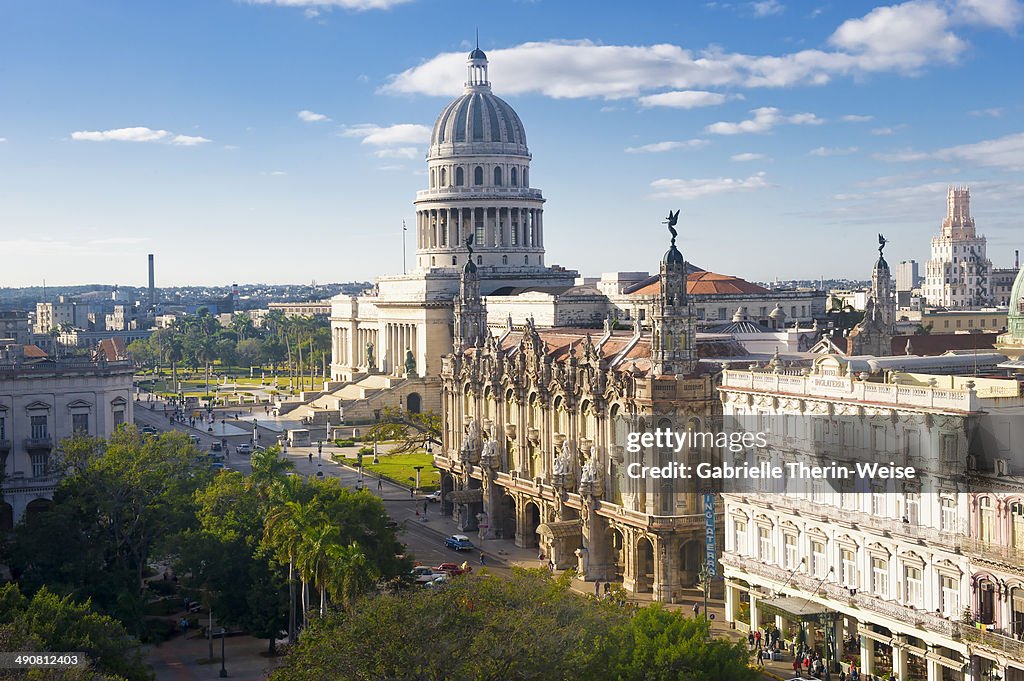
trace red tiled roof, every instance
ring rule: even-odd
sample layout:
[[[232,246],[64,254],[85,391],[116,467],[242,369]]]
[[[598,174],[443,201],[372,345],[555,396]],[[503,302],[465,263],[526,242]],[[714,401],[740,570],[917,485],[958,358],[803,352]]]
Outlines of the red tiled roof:
[[[26,358],[42,358],[49,357],[47,353],[36,345],[32,344],[22,346],[23,356]]]
[[[757,294],[770,293],[768,289],[734,276],[705,271],[690,273],[687,277],[687,293],[693,295],[726,294]],[[656,281],[630,293],[637,295],[657,295],[660,291],[660,281]]]

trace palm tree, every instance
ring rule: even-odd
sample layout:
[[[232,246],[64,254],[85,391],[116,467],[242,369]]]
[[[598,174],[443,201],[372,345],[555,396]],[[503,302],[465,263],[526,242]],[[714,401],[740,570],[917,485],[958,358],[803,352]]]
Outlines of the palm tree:
[[[348,610],[352,608],[357,598],[371,588],[377,575],[373,565],[369,563],[359,544],[354,541],[347,546],[335,545],[328,547],[328,555],[331,565],[331,573],[326,584],[326,588],[331,599]]]
[[[252,471],[247,481],[251,489],[255,489],[264,503],[268,503],[275,492],[279,491],[288,479],[287,473],[295,469],[294,463],[290,460],[279,456],[279,448],[275,446],[268,449],[261,449],[253,452],[250,459]]]
[[[288,560],[289,612],[289,641],[294,643],[296,632],[296,618],[295,607],[296,597],[294,576],[297,558],[305,530],[310,524],[311,509],[309,504],[304,505],[296,501],[287,501],[276,506],[267,516],[264,526],[264,540],[274,551],[277,556]],[[304,604],[306,601],[306,580],[302,585]],[[304,613],[308,608],[304,606]]]
[[[304,583],[311,583],[318,590],[320,599],[320,618],[326,615],[326,601],[327,587],[332,575],[330,554],[340,545],[341,538],[337,527],[324,516],[315,524],[306,527],[303,532],[297,558],[297,564]],[[306,608],[308,612],[308,590],[306,596]]]

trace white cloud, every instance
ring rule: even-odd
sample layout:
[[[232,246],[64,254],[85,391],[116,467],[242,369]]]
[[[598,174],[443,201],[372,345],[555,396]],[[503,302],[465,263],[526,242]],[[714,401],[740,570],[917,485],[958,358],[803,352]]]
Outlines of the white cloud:
[[[71,133],[71,139],[77,141],[106,142],[110,141],[125,142],[156,142],[167,143],[178,146],[195,146],[212,141],[204,137],[175,134],[165,130],[156,130],[146,127],[130,127],[98,131],[76,131]]]
[[[725,94],[696,90],[686,90],[661,93],[640,97],[637,102],[644,107],[653,107],[657,106],[686,109],[719,105],[725,102],[728,98]]]
[[[761,133],[769,131],[778,125],[787,123],[792,124],[817,125],[825,122],[812,113],[800,113],[788,116],[783,116],[777,107],[761,107],[751,111],[753,118],[738,122],[728,122],[720,121],[707,126],[705,131],[712,134],[729,135],[748,133]]]
[[[606,45],[587,40],[555,40],[523,43],[509,48],[488,50],[492,65],[491,75],[504,94],[540,93],[553,98],[599,97],[609,99],[641,97],[666,90],[705,90],[726,87],[773,88],[825,84],[837,76],[855,77],[880,72],[915,73],[932,64],[954,63],[968,45],[951,30],[966,21],[967,13],[954,11],[951,0],[911,0],[874,9],[862,17],[845,21],[829,36],[827,48],[768,55],[753,55],[726,51],[715,46],[697,51],[673,44],[633,45]],[[452,95],[460,93],[465,61],[465,52],[442,53],[392,77],[381,90],[386,93]],[[991,0],[992,8],[974,11],[976,15],[988,17],[988,25],[1012,21],[1015,4],[1005,0]],[[990,0],[960,0],[962,6],[978,7]]]
[[[420,154],[419,150],[415,147],[396,147],[394,148],[386,148],[375,151],[374,155],[379,158],[404,159],[416,159]]]
[[[429,142],[431,130],[428,126],[417,124],[397,124],[385,127],[373,124],[359,124],[346,127],[340,134],[345,137],[354,137],[362,139],[362,144],[378,146],[386,146],[404,144],[417,144]]]
[[[332,120],[328,116],[308,110],[302,110],[297,113],[299,119],[305,122],[323,122]]]
[[[766,158],[763,154],[757,153],[746,152],[737,154],[730,156],[731,160],[739,162],[745,162],[759,160]]]
[[[285,171],[276,170],[268,173],[268,175],[273,176],[280,177],[287,176],[287,172]]]
[[[1013,171],[1024,170],[1024,133],[1016,133],[1007,136],[979,142],[948,147],[932,152],[922,152],[908,149],[886,154],[876,154],[875,158],[886,161],[907,162],[926,160],[962,161],[976,165],[1000,168]]]
[[[845,122],[867,122],[873,120],[874,116],[870,115],[865,115],[849,114],[841,117],[840,121],[841,120]]]
[[[170,141],[170,143],[179,146],[195,146],[212,141],[210,139],[199,136],[175,135]]]
[[[76,131],[71,133],[71,139],[77,141],[94,141],[98,142],[113,141],[144,142],[153,142],[165,140],[172,134],[165,130],[154,130],[147,127],[129,127],[99,131]]]
[[[957,18],[967,23],[1004,29],[1008,31],[1013,31],[1024,17],[1024,9],[1018,0],[957,0],[954,14]]]
[[[870,131],[870,135],[881,136],[890,136],[896,133],[894,127],[878,127],[880,128],[875,128]]]
[[[387,9],[413,0],[247,0],[252,4],[260,4],[290,7],[313,8],[327,8],[334,7],[357,11],[361,11],[377,9]]]
[[[765,180],[765,173],[760,172],[745,179],[731,178],[689,179],[658,179],[651,183],[653,192],[649,198],[666,199],[677,199],[688,200],[718,194],[757,190],[772,186]]]
[[[811,150],[808,154],[812,156],[823,157],[855,154],[859,149],[855,146],[843,148],[832,148],[822,146]]]
[[[685,141],[665,141],[634,147],[628,147],[623,150],[627,153],[652,153],[665,152],[680,149],[691,149],[706,146],[710,142],[700,139],[692,139]]]
[[[0,143],[5,143],[8,141],[6,137],[0,137]]]
[[[953,62],[967,44],[949,30],[951,20],[946,11],[932,2],[921,0],[911,0],[902,4],[876,8],[861,18],[848,20],[838,27],[829,39],[830,44],[858,56],[863,65],[872,65],[874,70],[886,70],[893,68],[904,70],[915,70],[932,62]]]
[[[1005,111],[1002,107],[994,107],[990,108],[969,111],[968,114],[974,117],[987,117],[998,118],[1002,117]]]
[[[751,7],[756,17],[764,17],[779,14],[785,10],[785,6],[781,4],[778,0],[762,0],[751,3]]]

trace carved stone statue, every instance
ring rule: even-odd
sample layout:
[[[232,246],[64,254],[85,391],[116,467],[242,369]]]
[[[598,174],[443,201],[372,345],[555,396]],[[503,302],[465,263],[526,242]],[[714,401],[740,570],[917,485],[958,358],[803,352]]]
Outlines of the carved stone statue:
[[[593,483],[598,481],[600,473],[598,469],[596,451],[592,448],[591,454],[582,467],[581,478],[581,483]]]
[[[375,366],[374,349],[374,344],[368,341],[365,347],[366,362],[367,366],[371,368]]]
[[[411,349],[406,348],[405,357],[405,372],[410,376],[416,376],[416,364],[414,355]]]
[[[572,463],[572,457],[569,442],[565,441],[562,446],[560,454],[557,455],[553,463],[553,474],[557,476],[566,476],[571,473]]]

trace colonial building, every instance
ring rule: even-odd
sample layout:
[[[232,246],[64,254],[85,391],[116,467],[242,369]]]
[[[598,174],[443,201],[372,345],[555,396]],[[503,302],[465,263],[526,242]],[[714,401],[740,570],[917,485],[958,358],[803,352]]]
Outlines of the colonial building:
[[[134,367],[130,361],[91,361],[85,358],[52,359],[37,352],[25,352],[24,346],[10,345],[0,348],[0,479],[0,530],[9,530],[25,513],[46,508],[58,482],[49,469],[50,457],[62,439],[77,433],[108,438],[119,424],[133,422],[133,404],[131,396]]]
[[[669,481],[627,476],[629,464],[655,465],[667,456],[685,460],[698,456],[698,451],[632,453],[624,446],[627,433],[679,423],[697,430],[709,428],[715,413],[712,378],[698,369],[693,310],[686,293],[686,266],[674,240],[661,265],[659,303],[649,327],[638,325],[631,330],[561,328],[541,329],[529,320],[518,330],[510,325],[496,337],[482,330],[485,309],[473,296],[480,273],[468,262],[462,272],[462,290],[456,305],[456,352],[442,359],[443,447],[434,460],[441,471],[444,506],[465,530],[478,530],[482,536],[513,538],[518,546],[535,547],[559,569],[574,567],[586,580],[621,580],[627,591],[652,592],[655,600],[672,601],[682,587],[694,584],[704,552],[704,517],[696,494]]]
[[[724,494],[726,615],[741,628],[771,625],[829,651],[831,659],[853,661],[865,673],[928,681],[1024,677],[1024,648],[1012,638],[1018,617],[1014,610],[1021,574],[1013,518],[1024,495],[1024,480],[1008,477],[1024,437],[1011,418],[1024,408],[1020,385],[1016,380],[971,377],[970,357],[907,358],[910,367],[946,360],[942,373],[909,373],[893,368],[900,358],[844,358],[835,355],[819,357],[810,370],[771,369],[725,370],[719,388],[725,418],[749,418],[766,425],[773,435],[765,456],[780,462],[809,459],[913,464],[917,477],[903,480],[879,477],[855,483],[804,481],[784,493],[770,490]],[[985,485],[978,470],[1004,472],[998,486]],[[992,414],[1011,416],[1005,425],[993,425]]]
[[[960,307],[975,308],[994,303],[990,280],[992,265],[986,254],[986,238],[977,233],[975,221],[970,212],[970,189],[965,186],[951,186],[948,191],[948,213],[942,224],[940,234],[931,239],[931,258],[927,264],[923,293],[928,305],[939,307]]]

